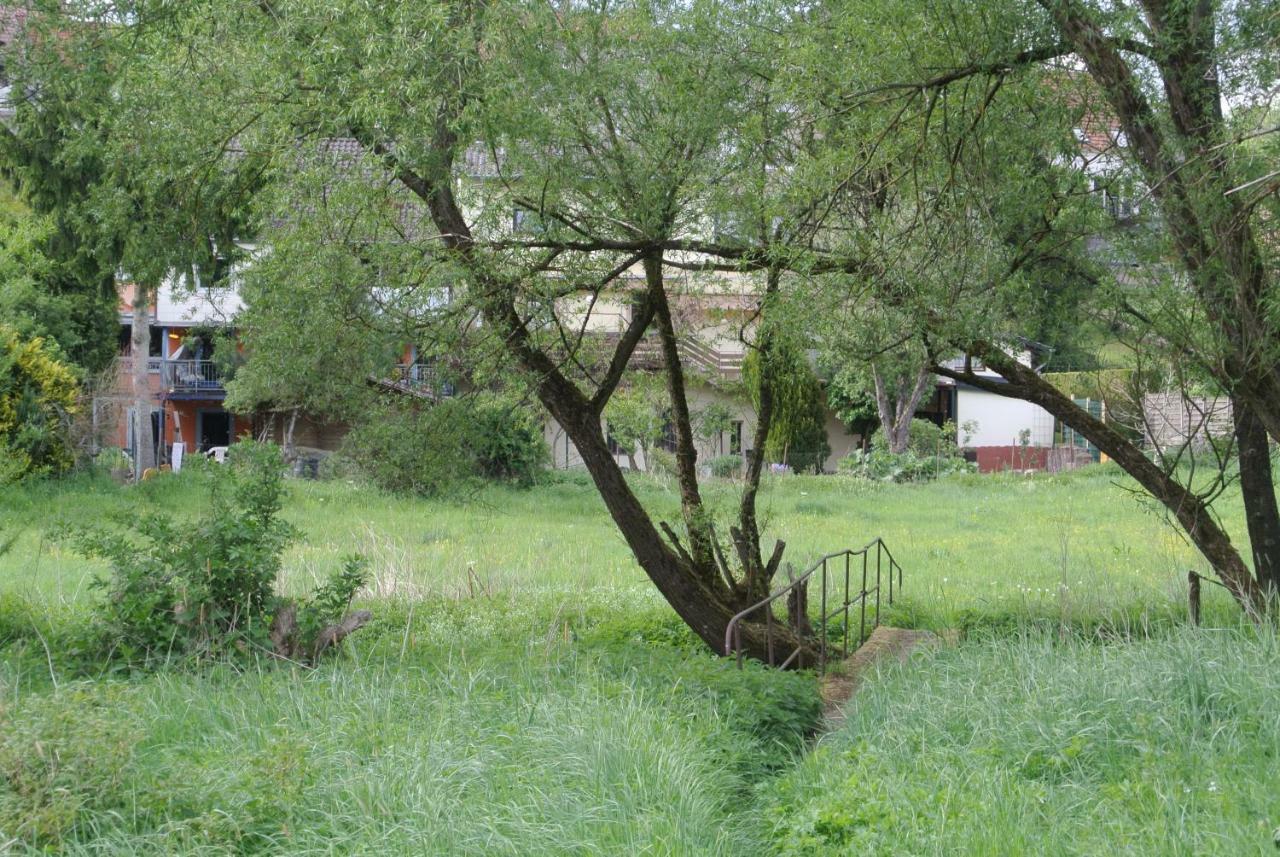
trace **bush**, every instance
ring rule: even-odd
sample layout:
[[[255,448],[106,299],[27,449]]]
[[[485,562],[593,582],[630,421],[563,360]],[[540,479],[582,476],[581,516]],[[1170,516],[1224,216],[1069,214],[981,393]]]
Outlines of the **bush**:
[[[713,476],[720,478],[735,478],[741,475],[743,468],[743,462],[741,457],[736,455],[722,455],[710,460],[709,467]]]
[[[447,399],[430,406],[407,406],[399,402],[388,402],[353,429],[344,442],[341,455],[369,479],[386,490],[430,496],[448,495],[486,479],[525,487],[532,486],[550,458],[539,423],[526,408],[493,396],[473,399]]]
[[[875,435],[870,451],[856,450],[840,462],[839,471],[859,478],[880,481],[900,482],[923,481],[947,475],[972,472],[976,466],[964,460],[955,440],[955,434],[950,422],[940,427],[926,420],[914,419],[911,425],[907,451],[900,454],[890,453],[883,433]]]
[[[74,370],[63,361],[57,349],[38,337],[24,340],[12,327],[0,324],[0,484],[31,476],[63,473],[75,462],[68,432],[78,393],[78,383]]]
[[[333,618],[339,601],[345,604],[363,581],[360,564],[349,559],[343,571],[308,600],[295,604],[275,595],[283,550],[296,535],[293,528],[278,517],[283,494],[283,460],[277,446],[242,441],[231,448],[226,467],[205,468],[195,477],[209,480],[209,502],[197,521],[185,524],[163,514],[151,514],[126,522],[125,532],[86,528],[70,533],[71,542],[85,555],[106,560],[111,566],[110,576],[96,584],[108,594],[97,610],[107,650],[129,663],[146,663],[178,657],[198,659],[262,651],[293,655],[272,640],[273,620],[289,611],[311,643]]]
[[[677,461],[674,453],[664,448],[655,447],[649,450],[649,459],[646,463],[647,472],[657,475],[666,475],[673,476],[677,474]]]

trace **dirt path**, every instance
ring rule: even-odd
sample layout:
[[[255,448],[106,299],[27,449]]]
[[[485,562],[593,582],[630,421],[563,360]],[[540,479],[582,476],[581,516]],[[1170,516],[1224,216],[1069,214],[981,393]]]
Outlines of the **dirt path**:
[[[823,732],[835,731],[846,718],[845,708],[864,676],[870,672],[881,659],[892,657],[904,663],[912,651],[922,645],[937,646],[943,641],[933,632],[878,626],[864,644],[840,665],[834,667],[821,679],[820,690],[824,705]]]

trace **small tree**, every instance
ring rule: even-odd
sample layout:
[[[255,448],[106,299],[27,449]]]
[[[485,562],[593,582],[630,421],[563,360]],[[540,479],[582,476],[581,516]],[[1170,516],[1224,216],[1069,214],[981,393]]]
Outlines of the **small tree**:
[[[758,350],[749,354],[743,365],[743,376],[758,410],[761,400],[762,361],[769,361],[773,380],[774,414],[766,443],[765,454],[771,461],[788,464],[796,472],[811,470],[820,472],[830,452],[826,431],[825,391],[802,351],[786,342],[769,355],[763,358]]]
[[[650,374],[637,373],[632,376],[628,385],[619,389],[611,399],[604,414],[610,436],[625,453],[632,470],[641,470],[635,455],[639,454],[645,465],[644,470],[652,469],[653,458],[652,450],[663,438],[666,421],[663,389],[659,378]]]

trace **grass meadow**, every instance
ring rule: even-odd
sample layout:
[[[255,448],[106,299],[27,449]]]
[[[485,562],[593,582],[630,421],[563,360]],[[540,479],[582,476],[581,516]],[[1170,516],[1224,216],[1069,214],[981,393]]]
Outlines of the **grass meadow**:
[[[362,600],[376,618],[319,670],[217,668],[137,674],[77,659],[103,568],[70,552],[56,536],[64,522],[99,523],[150,509],[191,517],[203,499],[192,479],[170,476],[127,489],[93,477],[6,491],[0,498],[0,540],[17,537],[0,560],[0,853],[188,854],[708,854],[1270,853],[1280,818],[1280,723],[1273,710],[1280,677],[1275,635],[1245,629],[1216,588],[1208,587],[1205,631],[1185,628],[1185,570],[1204,569],[1194,551],[1105,466],[1059,477],[965,476],[922,485],[878,485],[836,477],[781,477],[765,484],[761,513],[797,568],[824,552],[883,536],[905,568],[905,591],[886,619],[898,625],[963,630],[960,646],[920,656],[863,684],[841,729],[813,742],[821,709],[812,675],[734,669],[696,645],[646,582],[585,477],[572,473],[525,492],[494,489],[451,503],[395,497],[346,482],[292,482],[284,515],[303,533],[285,559],[285,589],[305,592],[355,550],[369,557],[373,578]],[[669,521],[679,518],[675,486],[645,478],[635,484],[648,505]],[[728,481],[709,488],[712,505],[728,514],[738,490]],[[1240,511],[1228,496],[1221,514],[1239,532]]]

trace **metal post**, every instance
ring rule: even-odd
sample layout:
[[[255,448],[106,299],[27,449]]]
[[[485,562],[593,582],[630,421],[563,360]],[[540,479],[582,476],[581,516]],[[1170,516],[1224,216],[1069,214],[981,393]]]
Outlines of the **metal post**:
[[[881,588],[882,584],[881,573],[881,554],[877,550],[876,577],[876,596],[875,623],[874,627],[879,627],[880,615]]]
[[[822,581],[821,614],[822,618],[819,642],[819,673],[825,673],[826,660],[827,622],[828,609],[827,605],[828,601],[827,596],[828,585],[827,578],[827,561],[825,557],[822,561],[821,575]]]
[[[1201,585],[1200,576],[1194,571],[1188,571],[1189,595],[1189,606],[1190,618],[1193,626],[1199,626],[1201,615]]]
[[[889,572],[889,581],[888,602],[891,606],[893,604],[894,590],[894,578],[892,564],[891,564]],[[878,541],[877,543],[878,563],[880,554],[884,549],[883,541]]]
[[[859,644],[860,646],[866,639],[865,625],[866,621],[867,593],[867,583],[868,565],[867,554],[863,550],[862,557],[862,586],[860,598],[861,604],[861,614]]]
[[[765,604],[766,620],[766,634],[768,661],[771,668],[774,664],[774,649],[773,645],[772,614],[772,604]]]
[[[849,605],[850,607],[849,592],[850,566],[850,554],[846,551],[845,553],[843,623],[843,643],[842,654],[844,658],[848,658]]]

